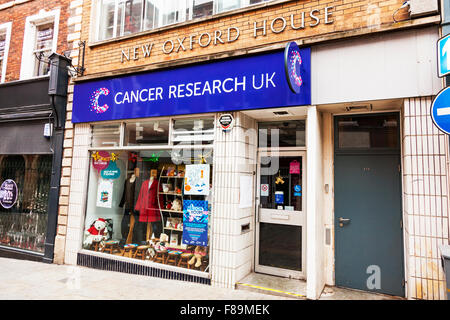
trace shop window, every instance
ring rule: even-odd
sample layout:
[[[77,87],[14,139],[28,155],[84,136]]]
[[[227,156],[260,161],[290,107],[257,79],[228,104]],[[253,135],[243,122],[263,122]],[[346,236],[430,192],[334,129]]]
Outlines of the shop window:
[[[6,71],[7,62],[11,32],[11,22],[8,23],[0,24],[0,83],[5,81]]]
[[[128,151],[100,151],[92,150],[91,157],[85,223],[85,229],[82,246],[86,249],[141,260],[149,260],[159,263],[204,271],[208,271],[209,259],[209,224],[211,211],[212,165],[212,151],[200,150],[204,156],[198,162],[196,157],[183,158],[174,150],[167,148],[160,149]]]
[[[174,145],[182,144],[183,145],[198,144],[203,145],[212,144],[214,137],[214,118],[201,118],[199,119],[186,119],[174,120],[173,124],[172,139]]]
[[[339,117],[337,121],[338,139],[338,145],[339,149],[361,149],[399,149],[399,137],[398,133],[399,127],[399,120],[397,114],[384,115],[359,116]]]
[[[91,147],[115,147],[119,146],[120,142],[120,124],[113,124],[109,125],[92,125],[92,136]]]
[[[142,145],[159,145],[163,144],[167,146],[169,137],[169,120],[163,121],[151,121],[131,123],[127,123],[126,126],[125,140],[127,146]]]
[[[2,183],[0,189],[0,241],[1,245],[9,246],[37,252],[44,252],[44,247],[47,224],[48,197],[50,189],[50,183],[52,163],[52,155],[15,155],[13,156],[0,156],[0,183]]]
[[[259,123],[259,128],[258,145],[260,148],[269,147],[305,147],[305,120],[296,120],[294,121],[281,121],[265,122]]]

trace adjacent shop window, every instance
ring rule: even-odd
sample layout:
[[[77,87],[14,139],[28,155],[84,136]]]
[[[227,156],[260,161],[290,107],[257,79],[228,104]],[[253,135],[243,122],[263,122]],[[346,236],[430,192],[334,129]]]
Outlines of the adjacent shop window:
[[[20,77],[22,79],[48,75],[49,69],[49,62],[48,58],[51,54],[51,53],[56,51],[58,31],[59,17],[60,11],[57,9],[52,11],[43,11],[36,15],[27,17],[25,25],[24,41],[23,48]]]
[[[231,10],[245,7],[270,0],[174,0],[169,1],[163,0],[98,0],[98,24],[97,39],[99,41],[147,30],[158,28],[188,20],[206,17]]]
[[[367,149],[399,149],[399,123],[398,114],[362,116],[355,116],[341,117],[337,118],[338,144],[338,149],[350,149],[354,150],[358,149],[362,150]]]
[[[281,121],[265,122],[259,123],[258,145],[260,148],[269,147],[305,147],[305,120],[295,120],[293,121]]]
[[[11,32],[11,24],[10,22],[8,23],[0,24],[0,83],[5,81],[6,71],[7,62],[9,47]]]
[[[150,121],[131,123],[126,123],[126,135],[125,140],[127,146],[142,145],[167,145],[169,138],[169,120],[165,120],[163,121]]]
[[[35,57],[34,76],[38,76],[47,75],[50,67],[48,58],[52,52],[53,45],[54,27],[53,23],[48,23],[50,24],[38,25],[36,28],[36,33],[35,44],[33,54]]]
[[[172,139],[174,145],[180,145],[200,144],[205,145],[212,144],[214,137],[214,118],[201,118],[197,119],[186,119],[174,120],[173,124]]]
[[[92,126],[92,136],[91,147],[115,147],[119,146],[120,142],[120,124],[112,124],[108,125],[96,125]]]
[[[143,260],[150,260],[164,264],[206,271],[209,264],[209,225],[211,209],[212,168],[212,150],[199,150],[203,157],[184,157],[177,151],[166,148],[161,149],[128,151],[92,151],[91,156],[84,238],[82,246],[86,249]]]
[[[52,161],[52,155],[0,155],[0,241],[1,245],[9,246],[37,252],[44,252],[44,247],[47,225],[48,194],[49,196]]]

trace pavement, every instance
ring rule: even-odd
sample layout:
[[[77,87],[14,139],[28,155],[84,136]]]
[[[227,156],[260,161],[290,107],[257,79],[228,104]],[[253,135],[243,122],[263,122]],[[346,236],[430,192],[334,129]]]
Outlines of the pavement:
[[[0,258],[0,300],[134,300],[190,300],[294,300],[301,302],[298,298],[291,295],[279,295],[269,294],[260,290],[239,290],[214,287],[207,285],[181,281],[109,271],[105,271],[78,266],[61,265],[6,258]],[[320,300],[389,300],[394,297],[378,295],[339,288],[326,288]],[[276,282],[280,283],[280,277]]]

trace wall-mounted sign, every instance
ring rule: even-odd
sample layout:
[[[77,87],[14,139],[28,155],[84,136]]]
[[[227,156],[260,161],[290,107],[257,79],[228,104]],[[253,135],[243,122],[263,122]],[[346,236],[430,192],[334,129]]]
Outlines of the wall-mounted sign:
[[[438,58],[438,75],[439,77],[443,77],[449,74],[450,74],[450,35],[448,35],[438,40],[437,44]]]
[[[222,114],[219,118],[218,120],[219,124],[222,129],[222,130],[226,132],[231,130],[233,128],[234,124],[234,119],[232,115],[230,114]]]
[[[201,200],[184,200],[183,203],[183,244],[193,245],[208,246],[208,202]]]
[[[210,164],[195,164],[193,165],[186,165],[185,179],[184,186],[184,195],[209,195],[210,168]]]
[[[7,179],[1,184],[0,189],[0,204],[3,208],[8,209],[9,209],[14,206],[17,200],[18,194],[18,189],[16,183],[11,179]]]
[[[303,84],[303,80],[302,75],[306,74],[303,64],[302,54],[299,52],[301,51],[298,46],[295,42],[289,42],[285,49],[285,67],[286,77],[290,88],[294,93],[298,94],[301,92],[301,88]]]
[[[220,112],[279,107],[309,105],[311,101],[310,62],[310,48],[303,48],[298,50],[302,60],[301,67],[297,74],[302,77],[302,84],[297,94],[291,91],[285,73],[285,59],[283,51],[269,53],[209,63],[198,64],[179,68],[87,82],[76,84],[74,90],[72,122],[76,123],[176,115],[215,112]]]
[[[437,127],[438,129],[447,134],[450,134],[450,87],[447,87],[439,92],[437,96],[435,97],[431,106],[430,114],[433,122]]]

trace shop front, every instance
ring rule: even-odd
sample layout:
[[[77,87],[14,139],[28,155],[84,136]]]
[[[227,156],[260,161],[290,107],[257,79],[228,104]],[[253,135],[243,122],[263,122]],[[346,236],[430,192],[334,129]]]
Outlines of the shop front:
[[[79,265],[227,286],[232,285],[227,277],[238,280],[252,271],[256,259],[256,271],[305,279],[306,231],[305,169],[306,165],[306,115],[304,106],[310,104],[310,49],[287,46],[285,50],[178,68],[75,83],[72,121],[79,135],[75,137],[75,146],[79,151],[79,164],[73,164],[80,177],[77,183],[87,187],[74,205],[85,208],[75,231],[78,241],[73,250]],[[264,109],[274,115],[280,106],[299,114],[284,121],[258,121],[242,112],[251,109]],[[255,223],[255,207],[259,217]]]

